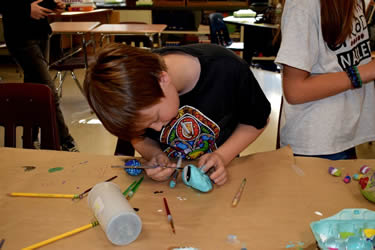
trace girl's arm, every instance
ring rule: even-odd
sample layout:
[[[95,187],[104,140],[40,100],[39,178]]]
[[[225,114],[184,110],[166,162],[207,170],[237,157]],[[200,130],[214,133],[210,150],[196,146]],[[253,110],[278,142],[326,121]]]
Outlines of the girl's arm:
[[[309,72],[286,65],[283,65],[283,90],[286,100],[291,104],[300,104],[321,99],[332,96],[353,88],[351,81],[345,72],[328,73],[326,74],[311,76]],[[371,62],[364,65],[358,66],[358,68],[363,84],[370,82],[375,79],[375,62],[373,59]]]

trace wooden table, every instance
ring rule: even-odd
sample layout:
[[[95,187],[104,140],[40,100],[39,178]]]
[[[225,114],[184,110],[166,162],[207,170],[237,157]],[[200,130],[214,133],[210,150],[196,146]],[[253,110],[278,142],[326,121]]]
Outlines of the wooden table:
[[[316,249],[316,243],[310,228],[310,223],[333,215],[346,208],[365,208],[374,210],[375,205],[367,200],[360,194],[357,181],[346,184],[338,177],[334,177],[328,174],[328,166],[342,167],[344,173],[355,174],[364,163],[374,168],[375,160],[359,160],[331,161],[317,158],[295,157],[288,146],[279,150],[256,154],[235,159],[228,168],[229,180],[223,187],[215,186],[210,193],[201,193],[185,186],[180,179],[175,189],[170,189],[167,182],[157,182],[146,177],[133,198],[129,201],[132,207],[139,208],[138,214],[142,221],[142,232],[134,242],[124,247],[115,246],[110,243],[100,226],[88,230],[45,246],[41,249],[158,249],[165,250],[173,246],[188,246],[206,250],[224,249],[229,250],[244,247],[248,249],[284,249],[292,243],[303,243],[303,249]],[[87,203],[87,198],[74,202],[70,199],[44,198],[10,197],[5,194],[12,192],[64,193],[81,193],[86,189],[115,175],[119,176],[113,182],[119,185],[123,190],[140,177],[129,176],[121,169],[110,167],[121,164],[124,157],[98,155],[57,151],[0,148],[0,222],[0,239],[5,238],[3,249],[19,249],[47,239],[87,224],[93,219],[93,213]],[[231,202],[243,178],[247,178],[247,183],[238,206],[233,209]],[[176,234],[172,233],[164,210],[163,197],[167,198],[176,228]],[[48,169],[63,166],[61,171],[50,173]],[[36,166],[33,171],[25,171],[24,166]],[[233,234],[238,240],[228,241]]]
[[[279,25],[275,24],[256,23],[256,17],[250,17],[246,18],[240,17],[228,16],[223,19],[224,22],[241,26],[241,37],[244,43],[243,58],[250,64],[252,61],[254,52],[261,48],[265,47],[267,42],[272,42],[274,35],[272,34],[278,31]],[[266,58],[270,60],[274,60],[274,55],[273,57]]]
[[[96,10],[88,11],[66,11],[59,14],[55,14],[53,13],[48,16],[50,22],[63,21],[98,21],[102,23],[110,23],[114,20],[112,20],[112,16],[113,10],[111,9],[94,9]]]
[[[107,36],[109,40],[109,36],[116,35],[143,35],[148,36],[152,44],[153,42],[153,37],[156,33],[158,36],[158,43],[160,47],[161,45],[161,34],[165,29],[168,26],[164,24],[103,24],[91,31],[94,33],[100,33],[102,37],[101,42]]]
[[[88,66],[87,53],[87,45],[91,42],[93,42],[94,49],[95,47],[95,42],[91,38],[88,42],[86,39],[85,34],[90,33],[93,29],[99,25],[100,25],[100,22],[53,22],[52,24],[51,22],[52,35],[50,36],[57,34],[76,35],[80,35],[82,43],[82,47],[76,50],[75,51],[72,47],[72,53],[58,60],[56,63],[63,60],[71,55],[79,52],[82,50],[84,54],[86,68]],[[49,58],[47,58],[47,61],[49,61]]]

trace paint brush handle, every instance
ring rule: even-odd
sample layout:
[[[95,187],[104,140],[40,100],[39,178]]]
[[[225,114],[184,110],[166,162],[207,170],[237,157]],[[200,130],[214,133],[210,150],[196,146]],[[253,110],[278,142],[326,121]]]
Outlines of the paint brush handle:
[[[232,203],[232,207],[236,207],[240,199],[242,193],[244,189],[246,182],[246,178],[244,178],[243,181],[242,181],[238,191],[234,197]]]
[[[145,165],[137,166],[129,166],[115,165],[110,166],[113,168],[123,168],[123,169],[127,168],[142,169],[152,169],[160,167],[163,168],[167,168],[180,169],[176,167],[164,166],[149,166]]]
[[[78,233],[96,226],[99,224],[98,221],[94,221],[96,222],[91,223],[73,230],[56,236],[46,240],[24,248],[23,248],[24,250],[35,249],[53,242],[67,237],[72,235]]]
[[[179,174],[179,170],[177,168],[172,175],[172,178],[169,184],[170,188],[174,188],[175,187],[177,183],[177,179]]]
[[[165,207],[168,220],[169,224],[170,223],[173,233],[177,233],[175,231],[175,229],[172,216],[170,212],[168,204],[166,198],[164,197],[163,199]]]
[[[72,199],[77,198],[80,196],[77,194],[61,194],[43,193],[22,193],[12,192],[14,193],[10,193],[7,195],[14,197],[31,197],[48,198],[68,198]]]

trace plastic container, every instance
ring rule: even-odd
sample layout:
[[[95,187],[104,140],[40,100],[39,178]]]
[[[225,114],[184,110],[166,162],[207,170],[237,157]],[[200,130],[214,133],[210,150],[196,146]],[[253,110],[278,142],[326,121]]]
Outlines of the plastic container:
[[[142,223],[139,217],[123,195],[118,185],[111,182],[103,182],[95,185],[89,193],[88,196],[88,204],[94,213],[102,228],[111,242],[116,245],[126,245],[136,240],[142,229]]]
[[[373,250],[372,239],[367,239],[364,233],[364,230],[375,229],[375,212],[365,209],[345,209],[337,214],[328,218],[317,221],[310,224],[311,228],[320,248],[324,250],[336,249],[337,250]]]

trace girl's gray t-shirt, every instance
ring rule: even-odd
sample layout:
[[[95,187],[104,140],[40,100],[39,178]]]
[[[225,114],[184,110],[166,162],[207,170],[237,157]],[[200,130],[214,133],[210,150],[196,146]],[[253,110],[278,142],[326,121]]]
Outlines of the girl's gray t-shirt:
[[[283,118],[285,123],[281,128],[281,146],[290,145],[296,154],[310,155],[331,154],[340,152],[362,143],[375,140],[375,101],[374,82],[364,84],[362,88],[348,90],[337,95],[306,103],[294,105],[288,104],[284,97]],[[321,29],[320,6],[320,0],[286,0],[281,23],[282,39],[281,45],[276,59],[276,63],[293,67],[310,72],[313,75],[344,71],[345,68],[349,66],[365,64],[371,61],[371,52],[368,31],[361,0],[357,2],[352,34],[346,41],[335,48],[331,48],[324,42]]]

